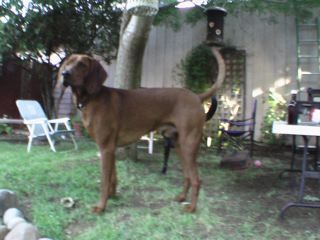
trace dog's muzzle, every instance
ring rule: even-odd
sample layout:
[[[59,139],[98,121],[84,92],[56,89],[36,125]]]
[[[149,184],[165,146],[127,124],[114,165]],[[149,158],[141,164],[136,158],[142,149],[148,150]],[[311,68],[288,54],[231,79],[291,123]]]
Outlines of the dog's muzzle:
[[[64,87],[67,87],[71,85],[71,82],[69,78],[70,78],[71,74],[69,71],[63,71],[62,74],[63,79],[62,77],[62,83]]]

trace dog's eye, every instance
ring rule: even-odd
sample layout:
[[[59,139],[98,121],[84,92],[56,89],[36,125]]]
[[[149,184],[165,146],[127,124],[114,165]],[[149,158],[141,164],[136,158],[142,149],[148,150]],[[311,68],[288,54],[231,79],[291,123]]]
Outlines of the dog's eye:
[[[81,61],[79,61],[77,65],[78,67],[82,68],[86,68],[87,67],[86,63],[85,63]]]

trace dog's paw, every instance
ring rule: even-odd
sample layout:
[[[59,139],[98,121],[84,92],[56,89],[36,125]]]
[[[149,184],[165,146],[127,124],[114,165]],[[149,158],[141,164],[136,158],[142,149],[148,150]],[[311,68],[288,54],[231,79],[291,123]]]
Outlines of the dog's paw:
[[[186,205],[183,210],[184,212],[189,213],[194,213],[196,211],[196,207],[195,207],[190,204],[188,205]]]
[[[105,208],[98,205],[94,205],[92,208],[92,212],[97,214],[101,214],[105,209]]]
[[[183,202],[187,199],[186,198],[183,194],[179,194],[181,195],[176,196],[174,200],[178,202]]]
[[[109,197],[115,198],[117,195],[116,191],[112,190],[113,191],[109,191],[108,197],[111,198]]]

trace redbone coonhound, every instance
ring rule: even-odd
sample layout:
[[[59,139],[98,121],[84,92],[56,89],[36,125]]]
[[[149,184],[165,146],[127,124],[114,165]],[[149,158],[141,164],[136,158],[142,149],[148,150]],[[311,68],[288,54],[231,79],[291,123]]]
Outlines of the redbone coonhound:
[[[180,202],[185,202],[190,186],[192,190],[191,203],[185,207],[186,212],[195,212],[200,186],[196,160],[202,135],[202,132],[206,117],[203,107],[202,102],[213,95],[222,83],[223,79],[218,79],[208,91],[198,95],[186,89],[178,88],[145,88],[130,90],[116,89],[103,86],[107,74],[99,62],[90,56],[77,54],[73,54],[64,61],[59,70],[59,82],[65,87],[71,86],[78,107],[82,113],[82,121],[89,134],[97,144],[100,149],[102,173],[100,201],[93,208],[94,212],[99,213],[105,210],[107,203],[108,197],[116,194],[116,186],[117,182],[115,162],[115,153],[116,147],[132,143],[148,132],[161,128],[161,131],[175,132],[175,147],[181,161],[184,176],[183,191],[175,199]]]

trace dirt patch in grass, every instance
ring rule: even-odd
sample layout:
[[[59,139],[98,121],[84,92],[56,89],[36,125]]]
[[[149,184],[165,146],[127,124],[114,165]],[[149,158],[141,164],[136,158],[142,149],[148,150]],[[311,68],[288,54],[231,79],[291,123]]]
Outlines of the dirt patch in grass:
[[[85,231],[85,230],[93,227],[94,225],[94,223],[90,222],[86,222],[76,221],[72,223],[65,229],[66,238],[70,239],[74,239],[74,236],[76,236],[80,234]]]

